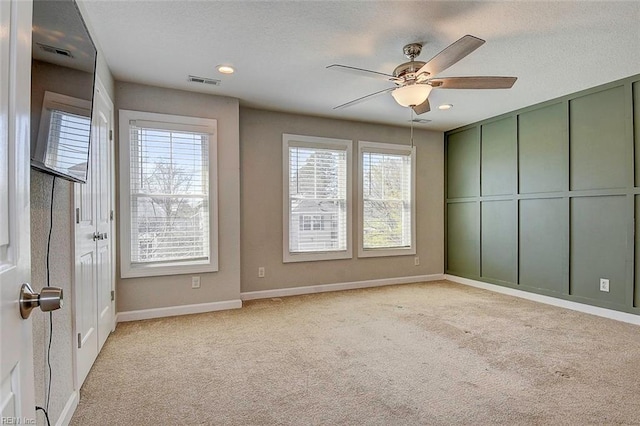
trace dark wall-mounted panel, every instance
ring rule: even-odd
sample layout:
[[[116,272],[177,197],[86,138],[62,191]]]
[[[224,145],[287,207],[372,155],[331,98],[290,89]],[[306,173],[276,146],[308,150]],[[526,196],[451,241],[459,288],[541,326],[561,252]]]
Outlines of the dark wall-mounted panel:
[[[450,272],[470,276],[479,276],[480,272],[480,239],[479,216],[479,205],[475,202],[470,202],[466,203],[450,203],[447,207],[447,271]]]
[[[482,131],[481,146],[481,196],[502,195],[514,194],[515,188],[515,162],[516,145],[517,147],[516,121],[514,117],[508,117],[504,119],[486,124],[481,126]]]
[[[567,242],[568,228],[568,202],[564,199],[529,199],[520,201],[519,210],[519,284],[534,288],[546,290],[561,294],[568,294],[568,246]]]
[[[626,187],[628,169],[626,160],[630,152],[627,148],[627,140],[625,136],[625,93],[624,86],[618,86],[609,89],[576,98],[570,101],[570,119],[571,185],[571,190],[608,189]]]
[[[524,194],[563,191],[568,190],[568,139],[566,107],[563,102],[520,114],[518,120],[519,192]]]
[[[482,219],[481,228],[481,247],[482,277],[513,283],[516,281],[515,271],[516,253],[515,201],[482,201],[481,214]]]
[[[636,269],[635,272],[635,279],[633,293],[633,304],[636,308],[640,308],[640,195],[635,195],[635,214],[636,220],[634,221],[636,226],[635,233],[635,257],[636,255],[635,264]]]
[[[452,198],[471,197],[479,195],[480,177],[480,153],[479,132],[477,128],[472,128],[467,130],[449,135],[447,142],[447,197]]]
[[[634,129],[635,151],[635,186],[640,186],[640,81],[633,83],[632,88],[633,88],[634,110]]]
[[[626,196],[603,196],[599,197],[580,197],[571,199],[571,291],[572,295],[600,301],[624,305],[627,289],[627,270],[626,266],[627,252],[627,228],[629,221]],[[603,292],[599,290],[600,278],[610,279],[610,292]]]

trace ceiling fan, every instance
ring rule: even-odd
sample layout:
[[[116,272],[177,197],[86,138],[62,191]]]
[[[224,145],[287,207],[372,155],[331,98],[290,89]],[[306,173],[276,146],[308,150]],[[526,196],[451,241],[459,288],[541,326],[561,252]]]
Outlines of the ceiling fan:
[[[392,74],[388,74],[345,65],[334,64],[327,66],[327,68],[359,74],[392,82],[396,85],[337,106],[333,109],[339,109],[351,106],[390,92],[398,104],[412,108],[416,114],[422,114],[430,111],[428,96],[433,88],[444,89],[510,89],[518,78],[514,77],[478,76],[464,77],[434,77],[438,74],[464,58],[486,42],[484,40],[470,35],[466,35],[447,47],[427,62],[418,61],[414,60],[421,52],[422,44],[418,43],[407,44],[403,49],[403,53],[410,60],[397,66]]]

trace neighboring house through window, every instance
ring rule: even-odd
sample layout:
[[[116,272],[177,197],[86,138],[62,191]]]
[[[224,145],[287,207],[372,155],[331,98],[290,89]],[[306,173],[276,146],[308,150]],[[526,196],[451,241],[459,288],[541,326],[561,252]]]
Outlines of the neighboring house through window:
[[[123,277],[132,277],[209,272],[218,270],[217,219],[216,120],[120,110],[121,231],[122,251],[121,268]]]
[[[284,192],[284,249],[283,258],[285,262],[321,260],[351,258],[351,141],[334,139],[284,134],[283,139],[284,172],[283,176]]]

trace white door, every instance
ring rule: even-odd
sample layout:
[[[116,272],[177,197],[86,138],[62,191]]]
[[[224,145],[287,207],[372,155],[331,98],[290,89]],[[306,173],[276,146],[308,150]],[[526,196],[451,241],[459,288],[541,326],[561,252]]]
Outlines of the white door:
[[[112,226],[112,177],[113,173],[112,150],[113,105],[99,80],[97,80],[92,118],[91,157],[86,184],[74,184],[76,221],[75,232],[75,310],[77,341],[77,387],[81,386],[102,347],[113,327],[114,315],[114,303],[112,296],[114,277],[112,265],[113,261],[112,247],[114,243],[111,230]]]
[[[114,279],[112,268],[113,259],[112,247],[114,243],[112,231],[112,191],[111,178],[113,174],[111,151],[112,139],[113,105],[107,96],[102,85],[97,83],[93,117],[94,141],[97,153],[96,161],[94,165],[95,193],[95,198],[97,218],[96,224],[99,237],[96,243],[97,272],[98,334],[98,352],[102,347],[113,327],[114,313],[114,301],[112,295]]]
[[[74,184],[75,225],[74,234],[75,255],[74,278],[74,304],[75,330],[77,342],[76,360],[77,364],[77,388],[79,389],[97,356],[98,350],[97,307],[97,284],[96,221],[93,182],[94,178],[93,159],[96,155],[96,147],[92,145],[90,151],[91,159],[85,184]]]
[[[9,1],[1,0],[0,8],[0,295],[0,412],[3,423],[24,424],[35,420],[34,377],[33,372],[32,322],[21,318],[18,305],[20,286],[30,279],[30,225],[29,180],[31,35],[32,3],[28,1],[13,0]]]

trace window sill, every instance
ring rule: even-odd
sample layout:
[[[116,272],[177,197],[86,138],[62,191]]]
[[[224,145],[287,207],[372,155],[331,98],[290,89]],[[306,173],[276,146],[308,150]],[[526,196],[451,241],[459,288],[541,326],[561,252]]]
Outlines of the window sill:
[[[308,262],[316,261],[333,260],[337,260],[350,259],[353,257],[350,248],[349,250],[336,252],[329,252],[307,253],[293,253],[285,252],[283,256],[283,263]]]
[[[379,249],[364,249],[360,248],[358,252],[358,258],[382,257],[401,256],[415,255],[416,251],[415,247],[410,247],[406,248],[401,248]]]
[[[218,267],[217,262],[206,261],[206,262],[172,263],[151,265],[123,265],[121,273],[121,278],[133,278],[172,275],[178,275],[203,273],[218,272]]]

